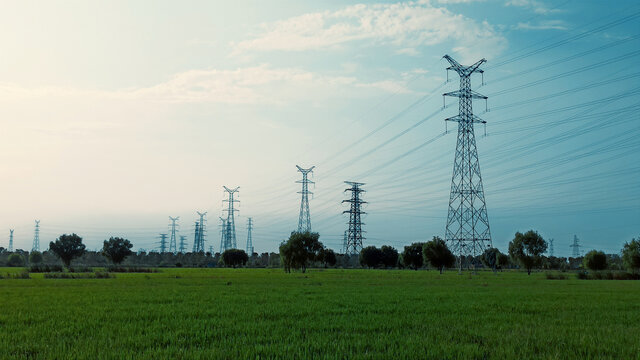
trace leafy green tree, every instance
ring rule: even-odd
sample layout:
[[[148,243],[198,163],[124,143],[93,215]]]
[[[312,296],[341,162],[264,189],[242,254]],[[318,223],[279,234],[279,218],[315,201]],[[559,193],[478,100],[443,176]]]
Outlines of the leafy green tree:
[[[281,263],[283,264],[285,272],[291,272],[291,269],[300,269],[304,273],[309,262],[317,260],[319,253],[323,247],[322,243],[319,240],[319,233],[303,232],[292,232],[290,238],[285,242],[281,243],[279,250],[280,252]]]
[[[439,269],[441,275],[445,267],[452,267],[455,263],[455,257],[451,251],[448,248],[444,240],[436,236],[434,236],[432,240],[424,244],[422,253],[424,258],[424,261],[429,263],[435,268]]]
[[[380,250],[381,250],[382,254],[382,264],[387,268],[392,268],[397,266],[399,254],[397,250],[391,246],[383,245]]]
[[[499,268],[508,265],[508,256],[502,253],[496,248],[487,248],[481,256],[481,260],[484,265],[490,268],[495,272]]]
[[[591,250],[584,256],[583,261],[583,266],[588,269],[596,271],[603,270],[607,269],[607,257],[604,252],[595,250]]]
[[[630,271],[635,273],[640,270],[640,236],[637,240],[633,239],[629,242],[624,244],[622,251],[622,260],[625,267]]]
[[[15,267],[24,266],[25,262],[25,258],[21,255],[16,253],[12,253],[8,258],[7,265],[11,267]]]
[[[335,266],[337,262],[337,258],[335,253],[332,249],[322,248],[319,252],[318,259],[324,266],[326,269],[327,265],[329,266]]]
[[[382,262],[383,254],[381,250],[374,246],[369,246],[362,249],[359,255],[359,260],[361,265],[370,268],[374,268],[379,266]]]
[[[222,259],[226,267],[232,266],[231,267],[235,268],[240,265],[245,265],[248,260],[248,254],[244,250],[238,249],[227,249],[222,254]]]
[[[41,252],[37,251],[32,251],[29,255],[29,262],[32,264],[39,264],[43,262],[43,256]]]
[[[499,252],[497,256],[497,266],[500,270],[501,269],[508,266],[509,264],[509,256],[501,252]]]
[[[540,255],[546,251],[547,247],[547,243],[535,230],[530,230],[525,233],[516,232],[514,239],[509,244],[509,254],[511,258],[520,263],[527,271],[529,276],[532,268],[540,263],[541,257]]]
[[[415,243],[404,247],[404,252],[402,253],[402,257],[404,266],[408,267],[415,270],[423,266],[424,262],[423,255],[422,255],[424,243]]]
[[[133,246],[129,240],[118,237],[112,237],[108,240],[105,240],[103,243],[102,255],[108,259],[114,264],[120,264],[127,257],[134,253],[130,250]]]
[[[82,242],[82,238],[74,233],[70,235],[66,234],[61,235],[55,242],[50,242],[49,246],[50,250],[56,254],[63,262],[66,267],[69,268],[71,261],[75,258],[82,256],[85,252],[86,246]]]

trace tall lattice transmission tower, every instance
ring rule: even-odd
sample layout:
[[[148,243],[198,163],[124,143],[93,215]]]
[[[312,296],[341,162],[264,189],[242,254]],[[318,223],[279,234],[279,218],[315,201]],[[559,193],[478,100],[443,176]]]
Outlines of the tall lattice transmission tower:
[[[14,251],[13,250],[13,243],[14,233],[14,229],[10,229],[9,245],[8,250],[10,252]]]
[[[554,256],[554,239],[552,238],[550,239],[549,240],[549,256],[552,257]]]
[[[195,223],[195,227],[194,240],[192,250],[193,253],[197,252],[199,240],[199,232],[200,230],[199,221],[196,221]]]
[[[160,253],[166,253],[167,247],[167,240],[168,234],[162,233],[160,235],[159,233],[160,243]]]
[[[247,231],[247,232],[246,252],[250,258],[251,257],[254,251],[253,243],[252,240],[252,236],[253,222],[251,217],[248,218]]]
[[[343,243],[342,252],[343,254],[347,254],[348,235],[348,231],[346,229],[344,232]]]
[[[573,243],[569,246],[573,249],[572,253],[572,257],[576,258],[580,257],[580,246],[578,237],[575,234],[574,236]]]
[[[295,183],[302,183],[302,190],[297,193],[301,194],[301,200],[299,218],[298,228],[298,232],[311,232],[311,226],[308,195],[313,193],[308,190],[308,184],[314,184],[314,182],[308,179],[308,174],[312,172],[315,167],[315,165],[308,169],[304,169],[297,165],[296,166],[298,171],[302,173],[303,178]]]
[[[220,232],[221,232],[220,252],[221,253],[223,253],[225,249],[226,231],[226,219],[220,217],[221,223],[221,228]]]
[[[40,251],[40,220],[35,220],[35,226],[33,243],[32,247],[32,251]]]
[[[179,216],[174,218],[170,216],[169,218],[171,222],[170,227],[169,253],[170,252],[171,252],[175,254],[178,250],[177,245],[177,239],[176,235],[177,225],[176,223],[179,218]]]
[[[224,250],[231,249],[237,249],[236,233],[235,226],[234,213],[239,210],[234,209],[234,204],[240,201],[233,198],[237,192],[238,194],[239,187],[233,188],[235,189],[230,189],[225,186],[222,186],[227,194],[228,192],[228,199],[222,200],[228,203],[228,208],[224,210],[227,214],[226,226],[225,235]]]
[[[483,59],[470,66],[463,66],[446,54],[444,58],[452,65],[446,71],[453,70],[457,72],[460,78],[460,89],[443,94],[443,96],[459,97],[459,115],[444,120],[458,122],[458,130],[456,150],[453,171],[446,229],[446,240],[453,253],[458,255],[459,270],[463,268],[463,258],[470,255],[475,258],[491,246],[491,235],[484,194],[474,131],[474,123],[487,123],[473,114],[472,109],[472,99],[487,99],[487,97],[471,90],[471,74],[484,72],[478,68],[487,60]]]
[[[351,255],[355,255],[359,254],[363,246],[363,234],[362,225],[364,225],[361,220],[361,215],[366,214],[361,209],[361,205],[368,202],[361,200],[361,195],[365,190],[361,189],[364,183],[346,181],[344,182],[352,187],[345,189],[345,191],[351,191],[351,198],[343,201],[344,202],[350,203],[350,209],[343,212],[344,213],[349,213],[349,217],[346,249],[345,254]]]
[[[197,212],[200,220],[196,222],[196,226],[194,240],[194,245],[193,252],[205,252],[205,245],[206,224],[206,220],[205,215],[206,217],[207,212],[201,213],[202,212]]]
[[[183,235],[180,235],[180,239],[178,249],[179,253],[185,253],[186,251],[186,241],[187,237]]]

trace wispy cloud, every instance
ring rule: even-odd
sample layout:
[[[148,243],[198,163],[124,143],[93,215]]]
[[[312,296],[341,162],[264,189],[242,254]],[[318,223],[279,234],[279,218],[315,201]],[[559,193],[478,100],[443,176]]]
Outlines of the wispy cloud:
[[[523,23],[518,23],[515,27],[515,29],[528,30],[567,30],[566,22],[559,20],[549,20],[547,21],[542,21],[536,24],[533,24],[529,22]]]
[[[531,9],[534,13],[538,14],[542,14],[544,15],[559,12],[561,11],[557,9],[553,9],[549,7],[545,4],[539,1],[535,0],[510,0],[505,3],[505,6],[510,6],[523,7],[529,9]]]
[[[357,41],[363,41],[369,44],[397,46],[401,52],[414,53],[418,47],[439,44],[450,41],[460,56],[468,60],[478,57],[480,52],[487,57],[495,56],[503,50],[506,45],[506,39],[497,32],[492,25],[486,22],[479,23],[461,15],[455,14],[443,7],[435,7],[427,1],[390,4],[362,4],[346,7],[340,10],[304,14],[277,22],[260,24],[258,32],[253,38],[233,44],[235,56],[257,51],[300,51],[338,49]]]

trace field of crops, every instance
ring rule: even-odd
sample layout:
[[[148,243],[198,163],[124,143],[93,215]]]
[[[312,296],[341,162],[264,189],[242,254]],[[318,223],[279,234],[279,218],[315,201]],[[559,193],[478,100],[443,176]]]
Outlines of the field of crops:
[[[569,280],[548,280],[541,274],[483,272],[473,276],[429,271],[334,270],[286,274],[280,269],[163,269],[157,273],[118,274],[112,279],[44,279],[42,274],[31,274],[32,279],[0,279],[0,358],[36,358],[135,359],[184,358],[325,358],[330,359],[453,358],[539,359],[544,358],[597,358],[640,359],[640,281],[577,280],[572,273]],[[4,275],[10,269],[0,269]]]

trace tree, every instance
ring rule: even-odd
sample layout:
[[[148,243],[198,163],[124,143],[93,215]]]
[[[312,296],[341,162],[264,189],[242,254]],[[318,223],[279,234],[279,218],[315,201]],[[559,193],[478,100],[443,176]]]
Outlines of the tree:
[[[391,246],[383,245],[380,250],[381,250],[382,254],[382,264],[387,268],[392,268],[397,266],[398,262],[398,257],[399,255],[397,250]]]
[[[625,267],[630,271],[636,273],[640,268],[640,237],[637,239],[632,239],[629,243],[625,243],[622,250],[622,260]]]
[[[15,267],[24,266],[25,262],[25,260],[23,256],[17,253],[12,253],[8,258],[7,265],[11,267]]]
[[[501,269],[509,265],[509,256],[501,252],[499,252],[497,256],[497,266],[500,270]]]
[[[588,269],[596,271],[601,270],[605,270],[607,267],[607,257],[604,252],[595,250],[591,250],[585,255],[583,259],[583,263],[584,267],[588,268]]]
[[[382,262],[383,254],[381,250],[374,246],[369,246],[364,248],[360,252],[359,257],[359,261],[362,266],[366,266],[369,268],[374,268],[379,266]]]
[[[508,257],[500,252],[498,248],[487,248],[482,255],[481,260],[484,265],[490,268],[495,272],[499,268],[503,266],[508,264]]]
[[[337,258],[335,252],[331,249],[323,248],[319,251],[318,260],[323,264],[326,269],[327,265],[331,266],[335,266],[337,262]]]
[[[451,251],[448,248],[444,240],[436,236],[434,236],[432,240],[424,244],[422,252],[425,262],[429,262],[432,266],[436,268],[442,273],[445,267],[452,267],[455,263],[455,257]]]
[[[70,235],[66,234],[61,235],[55,242],[50,242],[49,246],[50,250],[56,254],[63,262],[68,269],[72,260],[83,255],[85,251],[86,247],[82,242],[82,238],[74,233]]]
[[[516,232],[514,239],[509,244],[509,255],[516,261],[526,268],[529,276],[533,267],[539,264],[540,260],[540,255],[546,251],[547,247],[546,241],[534,230],[530,230],[525,233]]]
[[[422,256],[423,247],[424,243],[415,243],[404,247],[404,251],[402,255],[403,263],[405,266],[411,268],[415,270],[423,266],[424,262],[423,255]]]
[[[43,259],[43,256],[41,252],[37,251],[32,251],[29,255],[29,262],[33,264],[38,264],[42,263]]]
[[[245,265],[248,260],[248,254],[244,250],[238,249],[229,249],[224,251],[222,255],[222,259],[226,267],[230,266],[234,268],[239,265]]]
[[[306,269],[309,262],[317,260],[320,250],[323,249],[323,245],[319,240],[319,233],[303,232],[292,232],[290,238],[285,242],[281,243],[279,250],[280,250],[280,256],[285,272],[290,272],[292,268],[295,269],[301,269],[303,273],[306,272]]]
[[[118,237],[112,237],[108,240],[105,240],[103,244],[102,255],[108,259],[114,264],[120,264],[125,258],[134,253],[130,250],[133,246],[129,240]]]

